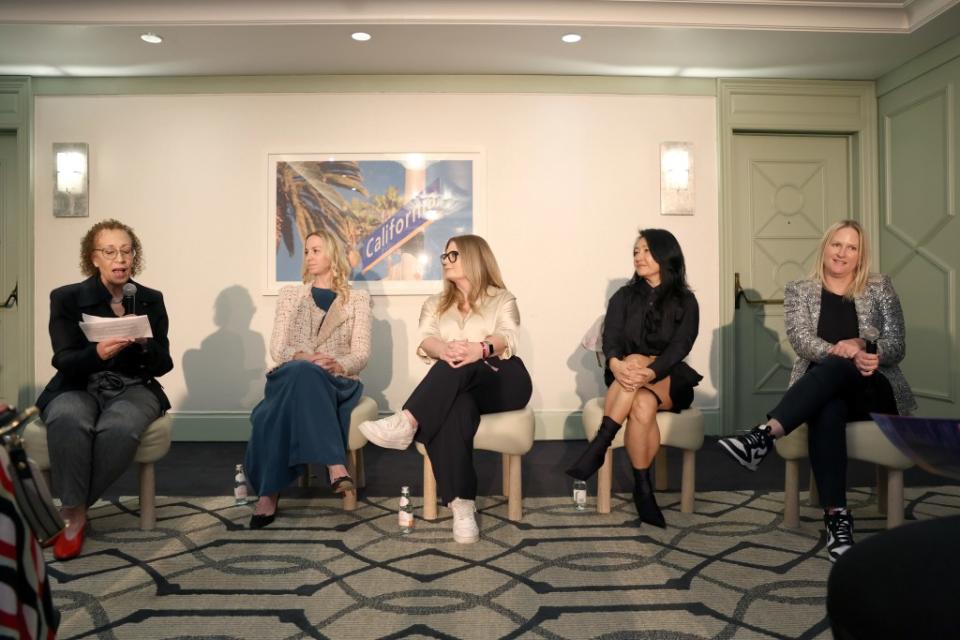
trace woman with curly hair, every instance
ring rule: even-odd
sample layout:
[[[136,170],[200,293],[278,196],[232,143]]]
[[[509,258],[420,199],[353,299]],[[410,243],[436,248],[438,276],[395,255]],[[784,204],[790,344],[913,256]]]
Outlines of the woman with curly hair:
[[[61,500],[66,529],[55,541],[54,556],[62,561],[79,555],[85,536],[87,510],[132,463],[144,430],[171,406],[156,378],[173,369],[167,336],[168,319],[161,292],[137,283],[132,309],[124,309],[124,288],[143,267],[143,252],[139,238],[129,226],[109,218],[92,226],[82,240],[80,267],[87,280],[52,290],[49,329],[54,353],[52,363],[57,372],[36,401],[46,426],[54,488]],[[96,343],[88,341],[79,326],[83,316],[122,317],[126,310],[148,318],[153,338],[110,338]]]
[[[260,497],[249,524],[251,529],[263,528],[273,522],[278,512],[279,492],[305,471],[309,463],[326,464],[331,488],[338,493],[354,491],[354,483],[345,466],[351,413],[361,398],[363,387],[358,375],[369,359],[371,340],[371,301],[368,292],[352,290],[348,283],[349,268],[344,247],[330,232],[323,230],[310,233],[304,240],[303,284],[287,286],[280,290],[271,341],[271,355],[278,366],[267,373],[265,396],[251,414],[253,429],[245,460],[247,478]]]

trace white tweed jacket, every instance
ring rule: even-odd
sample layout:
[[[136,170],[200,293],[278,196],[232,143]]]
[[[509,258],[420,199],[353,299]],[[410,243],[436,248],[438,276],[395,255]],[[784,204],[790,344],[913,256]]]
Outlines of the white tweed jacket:
[[[352,290],[346,303],[339,294],[327,313],[315,305],[310,284],[285,286],[281,289],[277,303],[270,349],[273,360],[279,365],[291,360],[298,351],[323,353],[336,359],[344,370],[343,378],[359,379],[359,373],[367,364],[371,348],[371,299],[367,291]]]

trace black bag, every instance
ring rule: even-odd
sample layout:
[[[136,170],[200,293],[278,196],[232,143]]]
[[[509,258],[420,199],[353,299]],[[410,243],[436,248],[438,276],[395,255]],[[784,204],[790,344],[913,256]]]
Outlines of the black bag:
[[[31,407],[17,416],[14,409],[0,415],[0,435],[3,445],[9,456],[8,473],[14,485],[14,495],[21,514],[41,545],[46,546],[62,531],[65,525],[59,511],[54,504],[43,475],[35,463],[28,458],[18,431],[29,421],[39,415],[39,410],[35,407]]]

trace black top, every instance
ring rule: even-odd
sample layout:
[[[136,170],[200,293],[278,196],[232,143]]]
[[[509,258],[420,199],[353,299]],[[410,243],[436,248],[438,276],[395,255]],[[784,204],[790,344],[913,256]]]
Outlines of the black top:
[[[817,329],[817,336],[834,345],[844,339],[858,338],[859,334],[858,318],[854,301],[843,296],[831,292],[823,287],[821,298],[821,306]]]
[[[147,315],[154,336],[142,346],[135,344],[123,349],[116,357],[103,361],[96,352],[96,344],[88,341],[79,326],[83,314],[104,317],[117,317],[110,305],[111,295],[100,279],[99,273],[83,281],[54,289],[50,295],[51,307],[49,329],[54,355],[51,363],[58,370],[35,403],[41,410],[57,395],[65,391],[86,389],[88,376],[99,371],[110,371],[144,380],[145,384],[157,397],[164,411],[171,407],[156,378],[172,370],[173,366],[169,351],[168,328],[169,323],[161,292],[136,283],[137,288],[134,310],[136,315]]]
[[[649,367],[656,373],[655,382],[671,374],[672,370],[682,362],[693,346],[699,330],[699,306],[694,294],[687,289],[679,299],[672,296],[659,305],[655,305],[657,290],[653,288],[641,277],[634,282],[627,284],[616,292],[609,301],[603,329],[603,351],[607,361],[613,358],[623,358],[631,354],[656,355],[656,359]],[[685,366],[696,379],[686,381],[694,386],[702,377],[690,368]]]
[[[325,312],[329,310],[335,299],[337,294],[333,290],[319,287],[311,287],[311,293],[316,305]]]

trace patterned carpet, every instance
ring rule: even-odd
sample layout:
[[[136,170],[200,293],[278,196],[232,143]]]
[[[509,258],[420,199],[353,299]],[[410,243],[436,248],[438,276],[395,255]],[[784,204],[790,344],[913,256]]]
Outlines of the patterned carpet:
[[[338,499],[281,500],[281,516],[270,528],[254,532],[245,528],[251,510],[226,498],[158,498],[158,529],[140,532],[133,499],[103,505],[92,512],[93,529],[82,557],[62,564],[48,557],[55,602],[63,613],[60,638],[260,638],[271,639],[326,638],[829,638],[825,613],[825,587],[829,569],[817,510],[804,506],[800,530],[781,529],[782,494],[742,491],[697,494],[696,514],[680,514],[678,493],[659,494],[670,528],[637,527],[628,495],[615,496],[613,513],[578,512],[566,498],[527,499],[523,523],[509,523],[503,498],[480,498],[481,542],[460,546],[451,541],[449,510],[431,524],[418,519],[414,533],[402,536],[397,529],[396,499],[362,500],[356,512],[341,512]],[[907,519],[922,519],[960,512],[960,486],[907,489]],[[868,490],[849,493],[860,539],[884,526]]]

